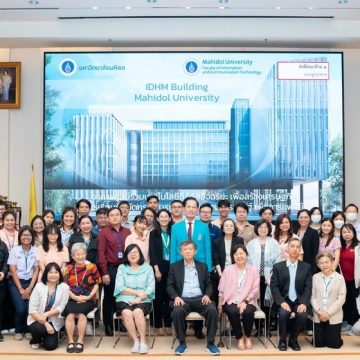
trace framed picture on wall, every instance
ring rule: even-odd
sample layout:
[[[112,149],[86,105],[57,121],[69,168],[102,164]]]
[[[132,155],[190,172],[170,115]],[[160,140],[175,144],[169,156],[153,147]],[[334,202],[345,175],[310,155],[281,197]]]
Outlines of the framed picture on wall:
[[[13,109],[20,108],[21,81],[21,62],[0,62],[0,109]]]

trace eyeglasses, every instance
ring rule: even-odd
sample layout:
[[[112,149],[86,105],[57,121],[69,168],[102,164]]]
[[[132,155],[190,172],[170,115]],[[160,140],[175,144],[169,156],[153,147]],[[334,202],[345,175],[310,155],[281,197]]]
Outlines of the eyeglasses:
[[[139,254],[139,251],[131,251],[131,253],[130,251],[128,255],[134,255]]]
[[[30,234],[23,234],[20,236],[25,237],[32,237],[32,235]]]

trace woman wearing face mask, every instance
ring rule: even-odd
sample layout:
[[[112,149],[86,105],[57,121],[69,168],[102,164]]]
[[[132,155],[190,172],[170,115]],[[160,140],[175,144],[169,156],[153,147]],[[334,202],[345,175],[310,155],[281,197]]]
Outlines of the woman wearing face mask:
[[[345,214],[341,211],[334,211],[331,217],[332,222],[333,221],[335,229],[334,234],[334,236],[338,237],[340,240],[340,231],[342,227],[345,223],[346,219]]]
[[[332,220],[328,219],[323,219],[321,222],[320,232],[320,236],[319,253],[325,251],[329,252],[333,256],[334,260],[332,262],[334,272],[337,268],[339,263],[341,246],[340,240],[336,237],[334,235],[335,228]]]
[[[341,271],[345,279],[346,287],[347,291],[345,304],[343,306],[343,311],[344,311],[342,331],[349,331],[359,318],[359,314],[357,310],[356,299],[358,292],[357,288],[360,287],[360,249],[359,247],[355,228],[350,224],[345,224],[341,229],[341,233],[340,240],[341,244],[340,259],[339,263],[340,265]]]
[[[359,240],[360,236],[360,222],[357,218],[358,214],[358,208],[355,204],[351,203],[352,204],[348,204],[345,209],[346,223],[353,225],[357,233],[357,237]]]
[[[320,230],[320,223],[323,217],[323,213],[321,209],[318,207],[314,207],[310,209],[310,214],[311,220],[310,227],[319,232]]]

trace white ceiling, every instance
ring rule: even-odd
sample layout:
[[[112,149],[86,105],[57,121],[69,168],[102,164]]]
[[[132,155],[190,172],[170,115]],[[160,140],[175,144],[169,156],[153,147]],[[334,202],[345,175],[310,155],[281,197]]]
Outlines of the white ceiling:
[[[27,0],[0,0],[0,46],[12,47],[49,46],[137,46],[275,46],[298,47],[304,46],[313,47],[360,47],[360,0],[179,0],[38,0],[38,4],[32,4]]]

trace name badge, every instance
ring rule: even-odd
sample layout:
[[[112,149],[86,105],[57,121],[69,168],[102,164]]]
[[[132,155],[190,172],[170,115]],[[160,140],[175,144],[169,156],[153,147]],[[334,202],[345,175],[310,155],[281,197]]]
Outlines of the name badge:
[[[118,259],[122,259],[123,257],[123,253],[120,249],[118,252]]]
[[[165,260],[168,261],[169,261],[169,254],[165,254]]]

